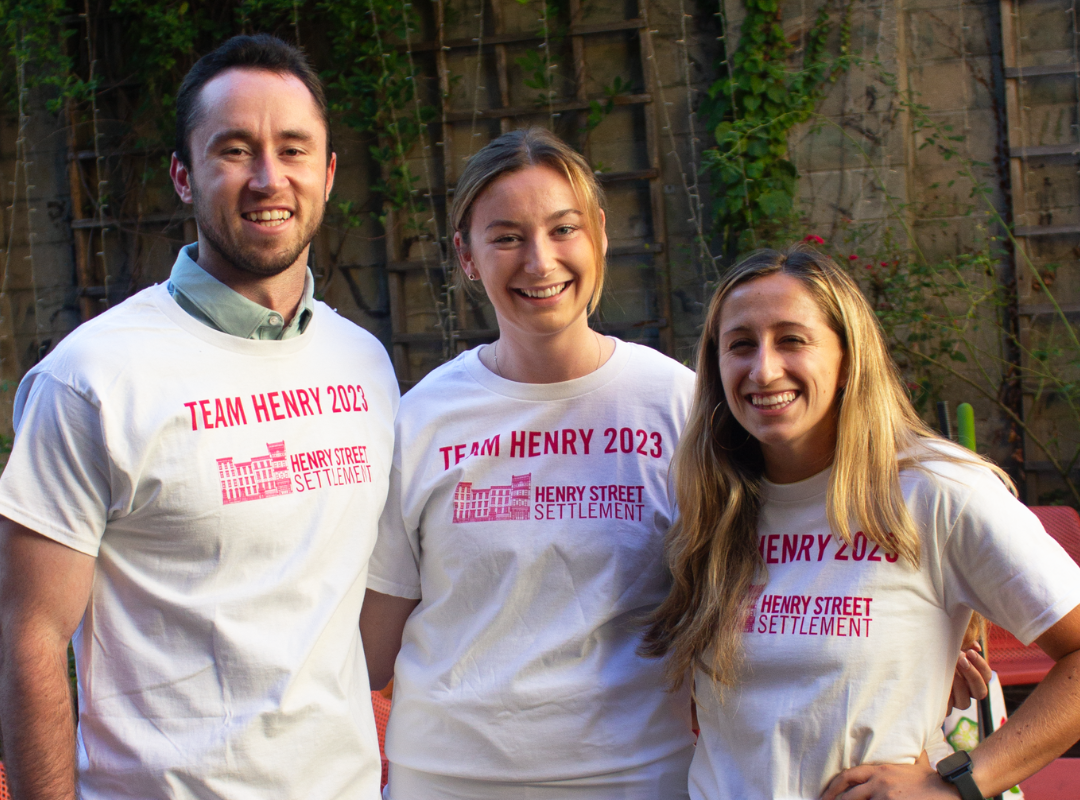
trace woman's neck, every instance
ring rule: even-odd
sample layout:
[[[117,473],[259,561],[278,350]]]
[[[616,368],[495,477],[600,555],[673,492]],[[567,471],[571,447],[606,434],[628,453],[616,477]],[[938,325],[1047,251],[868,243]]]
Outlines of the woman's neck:
[[[581,323],[560,332],[546,335],[523,335],[513,330],[502,329],[499,340],[484,348],[479,354],[482,362],[489,370],[508,380],[524,383],[546,384],[572,380],[592,373],[605,363],[614,351],[614,342],[589,328],[584,318]]]

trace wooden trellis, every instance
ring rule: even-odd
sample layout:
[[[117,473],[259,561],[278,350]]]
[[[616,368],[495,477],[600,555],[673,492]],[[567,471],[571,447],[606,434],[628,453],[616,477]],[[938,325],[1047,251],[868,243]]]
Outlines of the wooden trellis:
[[[1080,311],[1080,295],[1075,288],[1080,247],[1080,65],[1076,0],[1000,0],[1006,97],[1012,212],[1018,249],[1017,256],[1019,335],[1025,361],[1049,326],[1062,325],[1066,318],[1074,327]],[[1055,470],[1043,454],[1028,446],[1026,455],[1027,497],[1035,503],[1048,485],[1044,479]],[[1034,409],[1033,398],[1040,387],[1025,384],[1025,416],[1041,415],[1044,419],[1028,420],[1046,433],[1054,423],[1051,408]],[[1054,283],[1057,300],[1051,302],[1039,284]]]

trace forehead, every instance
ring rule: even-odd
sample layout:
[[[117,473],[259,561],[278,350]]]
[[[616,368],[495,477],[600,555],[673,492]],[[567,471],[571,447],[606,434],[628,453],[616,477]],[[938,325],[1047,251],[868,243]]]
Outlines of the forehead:
[[[721,306],[719,316],[719,331],[721,335],[734,328],[768,328],[791,323],[808,327],[829,327],[825,314],[814,296],[802,280],[791,275],[776,273],[740,284],[730,291]]]
[[[311,93],[301,80],[291,73],[277,73],[262,69],[232,68],[219,73],[202,87],[198,100],[199,107],[198,122],[191,136],[209,138],[217,131],[232,128],[248,130],[254,133],[270,133],[283,130],[303,131],[310,133],[320,140],[325,138],[325,124]]]
[[[545,165],[529,167],[502,175],[485,188],[474,203],[473,214],[473,223],[496,218],[509,220],[573,209],[586,213],[583,202],[576,194],[567,178],[560,171]]]

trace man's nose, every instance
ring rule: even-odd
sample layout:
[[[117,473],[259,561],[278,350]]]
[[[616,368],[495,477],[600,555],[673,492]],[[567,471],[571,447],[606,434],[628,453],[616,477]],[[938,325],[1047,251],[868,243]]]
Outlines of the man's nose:
[[[272,194],[286,187],[288,183],[284,169],[273,154],[265,154],[257,159],[254,166],[254,173],[248,185],[251,189],[262,194]]]

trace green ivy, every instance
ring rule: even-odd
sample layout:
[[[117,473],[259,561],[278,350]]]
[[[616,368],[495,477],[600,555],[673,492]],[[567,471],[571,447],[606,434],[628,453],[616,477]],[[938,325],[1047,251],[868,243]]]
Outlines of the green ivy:
[[[850,45],[851,9],[850,0],[840,0],[838,55],[831,54],[828,41],[835,26],[832,20],[833,0],[823,6],[807,36],[801,66],[793,70],[788,64],[794,48],[784,36],[778,0],[744,0],[747,12],[733,57],[722,53],[718,67],[721,76],[710,86],[703,112],[717,144],[704,152],[703,171],[711,178],[715,229],[729,258],[758,245],[760,232],[784,227],[792,218],[798,173],[788,154],[788,137],[793,127],[810,119],[829,85],[851,65]]]
[[[0,0],[0,54],[6,55],[0,65],[0,99],[7,107],[18,107],[17,88],[20,84],[19,72],[23,70],[27,89],[42,86],[51,87],[55,94],[49,105],[50,111],[57,112],[68,98],[84,99],[91,87],[74,73],[72,57],[67,52],[66,41],[76,31],[59,26],[57,21],[68,12],[67,0]]]
[[[330,97],[332,110],[345,125],[374,139],[369,148],[372,158],[383,167],[383,177],[373,188],[383,195],[386,206],[396,211],[411,207],[418,179],[410,171],[405,158],[421,138],[425,126],[436,118],[436,108],[421,101],[407,52],[393,44],[413,40],[419,23],[410,4],[380,0],[325,0],[316,5],[325,16],[334,67],[323,72]],[[386,217],[384,212],[379,218],[385,225]]]

